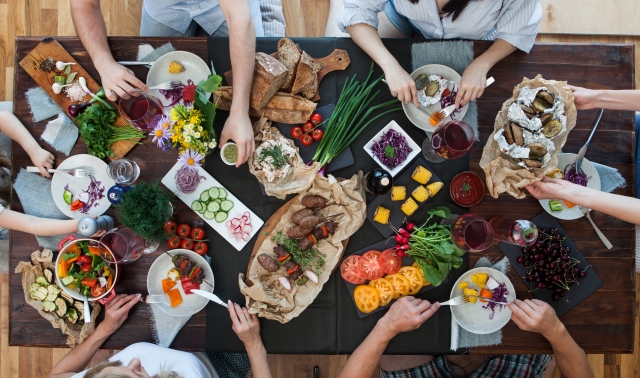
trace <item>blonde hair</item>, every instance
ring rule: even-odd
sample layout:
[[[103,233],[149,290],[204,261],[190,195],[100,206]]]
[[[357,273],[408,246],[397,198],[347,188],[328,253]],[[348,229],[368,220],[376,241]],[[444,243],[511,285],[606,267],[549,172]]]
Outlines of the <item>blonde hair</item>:
[[[107,367],[122,367],[122,362],[118,360],[114,361],[105,360],[101,363],[97,365],[90,369],[85,373],[84,378],[99,378],[100,373]],[[154,378],[186,378],[182,375],[174,371],[170,371],[164,366],[162,366],[159,373],[151,377]],[[116,373],[110,374],[102,378],[129,378],[128,376]]]

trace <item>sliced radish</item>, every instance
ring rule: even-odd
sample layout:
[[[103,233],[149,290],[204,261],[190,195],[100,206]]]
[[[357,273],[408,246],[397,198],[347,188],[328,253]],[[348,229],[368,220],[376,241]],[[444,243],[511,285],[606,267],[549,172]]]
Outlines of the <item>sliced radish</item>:
[[[250,214],[247,210],[243,215],[247,217],[250,217]]]
[[[240,220],[236,218],[235,218],[231,220],[231,224],[234,226],[238,226],[240,224]]]
[[[249,241],[250,237],[249,238],[249,233],[245,233],[247,232],[243,233],[242,234],[242,240],[246,242],[247,241]]]
[[[292,289],[290,281],[285,277],[284,276],[280,276],[279,279],[280,284],[287,290],[290,291]]]
[[[253,228],[249,225],[244,225],[242,229],[243,231],[243,232],[247,233],[251,233],[252,229]]]
[[[226,227],[230,227],[231,225],[231,221],[229,220],[225,223]]]

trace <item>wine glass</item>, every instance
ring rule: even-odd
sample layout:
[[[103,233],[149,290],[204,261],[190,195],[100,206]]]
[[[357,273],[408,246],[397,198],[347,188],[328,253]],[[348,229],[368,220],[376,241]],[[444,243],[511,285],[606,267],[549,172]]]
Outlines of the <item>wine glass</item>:
[[[126,93],[126,96],[121,97],[118,103],[120,115],[134,126],[143,131],[150,131],[155,127],[158,117],[164,114],[164,108],[162,104],[157,98],[152,95],[139,90],[134,90]]]
[[[451,227],[451,237],[454,244],[462,250],[472,252],[479,252],[484,250],[491,246],[494,235],[493,229],[489,223],[477,215],[473,214],[463,214],[454,221]]]
[[[98,240],[102,244],[112,252],[110,253],[106,250],[101,250],[101,255],[105,261],[112,263],[123,264],[132,263],[141,257],[145,248],[145,242],[143,238],[124,226],[110,230]]]
[[[428,161],[435,163],[441,163],[449,159],[457,159],[465,155],[474,143],[476,136],[474,130],[467,122],[459,120],[452,120],[442,124],[435,129],[431,137],[426,139],[423,143],[422,148],[423,154]]]

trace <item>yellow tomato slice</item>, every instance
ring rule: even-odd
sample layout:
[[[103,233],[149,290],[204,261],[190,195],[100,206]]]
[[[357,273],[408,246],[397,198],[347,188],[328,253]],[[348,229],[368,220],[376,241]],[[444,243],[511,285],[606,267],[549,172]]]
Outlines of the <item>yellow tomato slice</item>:
[[[353,294],[355,303],[358,309],[363,313],[369,313],[375,310],[379,307],[380,303],[380,295],[378,289],[372,286],[366,285],[359,285],[355,287]]]
[[[394,288],[394,295],[393,299],[398,299],[408,295],[411,287],[408,279],[399,273],[397,273],[383,277],[388,280]]]
[[[378,290],[380,297],[380,306],[385,306],[389,304],[394,297],[395,291],[393,286],[387,279],[383,278],[379,278],[371,281],[369,283],[370,286],[374,287]]]
[[[398,273],[402,274],[406,278],[409,280],[410,288],[409,295],[414,295],[418,293],[422,287],[423,281],[420,271],[422,270],[416,267],[410,266],[405,266],[400,269]]]

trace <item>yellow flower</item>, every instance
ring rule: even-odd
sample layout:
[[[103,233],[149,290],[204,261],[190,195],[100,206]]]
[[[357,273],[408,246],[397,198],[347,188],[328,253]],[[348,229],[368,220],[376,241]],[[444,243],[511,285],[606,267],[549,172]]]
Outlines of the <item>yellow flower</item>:
[[[170,116],[172,121],[177,121],[181,118],[180,117],[176,109],[174,108],[173,107],[170,111]]]
[[[188,143],[192,142],[191,141],[191,136],[188,135],[184,137],[184,141]]]
[[[201,132],[203,131],[203,127],[202,126],[198,126],[198,131]]]

